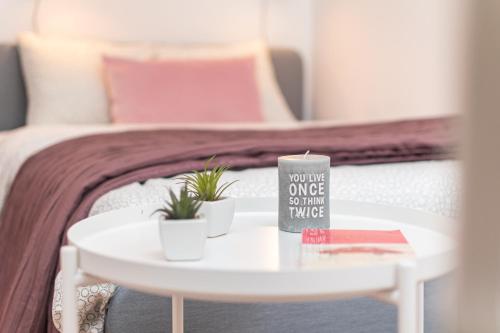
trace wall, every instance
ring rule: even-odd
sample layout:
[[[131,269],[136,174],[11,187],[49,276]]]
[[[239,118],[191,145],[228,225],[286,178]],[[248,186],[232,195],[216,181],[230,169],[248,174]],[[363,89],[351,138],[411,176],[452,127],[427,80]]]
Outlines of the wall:
[[[305,98],[307,114],[320,118],[352,120],[410,116],[422,116],[449,113],[458,109],[461,75],[459,66],[461,41],[458,34],[462,20],[461,0],[267,0],[142,0],[42,0],[38,21],[41,32],[63,34],[70,36],[101,37],[118,40],[138,40],[180,42],[198,42],[203,41],[224,42],[260,36],[262,24],[267,22],[266,35],[272,46],[294,47],[304,58],[306,74]],[[0,41],[14,41],[17,32],[32,29],[31,14],[34,0],[0,0]]]
[[[13,42],[16,34],[20,31],[26,31],[31,30],[31,14],[33,10],[33,0],[0,0],[0,42]]]
[[[407,116],[420,117],[454,112],[459,109],[462,55],[463,0],[318,0],[315,29],[315,59],[314,102],[317,118],[344,119],[380,119]]]

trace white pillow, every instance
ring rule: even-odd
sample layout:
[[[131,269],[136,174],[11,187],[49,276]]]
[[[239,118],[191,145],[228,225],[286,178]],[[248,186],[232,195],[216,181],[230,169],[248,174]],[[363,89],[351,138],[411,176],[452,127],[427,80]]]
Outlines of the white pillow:
[[[24,33],[19,38],[22,62],[28,94],[29,103],[27,124],[86,124],[109,123],[108,102],[102,72],[102,58],[103,54],[125,58],[144,59],[156,58],[161,59],[205,59],[242,57],[253,55],[257,59],[256,73],[265,120],[269,122],[281,122],[294,121],[294,117],[288,107],[275,79],[270,57],[265,44],[259,41],[218,46],[172,46],[157,44],[95,42],[66,40],[39,36],[32,33]]]

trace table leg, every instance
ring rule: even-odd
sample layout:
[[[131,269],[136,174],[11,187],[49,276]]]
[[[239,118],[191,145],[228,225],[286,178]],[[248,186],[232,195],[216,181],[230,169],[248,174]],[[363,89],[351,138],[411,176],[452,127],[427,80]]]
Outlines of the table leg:
[[[417,320],[418,322],[418,328],[417,332],[420,333],[424,333],[424,284],[423,282],[419,282],[417,286],[417,296],[418,316]]]
[[[76,285],[77,263],[78,258],[77,249],[72,246],[63,246],[60,251],[62,278],[63,300],[62,327],[64,333],[78,333],[79,330],[78,323],[76,297]]]
[[[416,266],[414,262],[403,262],[399,264],[397,274],[399,290],[398,315],[398,333],[418,333],[419,328],[422,326],[418,324],[420,316],[421,318],[419,309],[420,305],[418,301],[418,284],[416,276]]]
[[[172,333],[183,333],[184,331],[184,304],[183,297],[178,295],[173,295],[172,298]]]

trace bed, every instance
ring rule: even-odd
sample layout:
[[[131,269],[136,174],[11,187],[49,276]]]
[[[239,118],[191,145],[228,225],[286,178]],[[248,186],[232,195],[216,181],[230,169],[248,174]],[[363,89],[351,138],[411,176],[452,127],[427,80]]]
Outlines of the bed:
[[[367,132],[362,125],[339,126],[341,124],[304,122],[284,125],[228,125],[221,124],[180,126],[170,125],[30,126],[0,133],[0,208],[3,208],[0,223],[0,237],[9,238],[5,233],[17,230],[13,225],[19,210],[31,210],[33,205],[16,206],[13,210],[15,197],[24,198],[27,192],[40,190],[44,180],[36,171],[44,168],[64,172],[64,168],[53,164],[57,157],[47,162],[47,155],[62,156],[65,149],[70,154],[78,146],[93,145],[100,151],[96,141],[115,140],[120,144],[131,134],[139,138],[150,137],[152,133],[165,136],[166,143],[176,135],[190,133],[189,137],[225,132],[220,140],[225,141],[226,135],[242,135],[255,136],[256,141],[281,135],[284,137],[263,148],[259,145],[243,143],[249,154],[240,157],[241,147],[220,147],[216,141],[209,148],[237,167],[225,175],[226,180],[240,179],[228,194],[238,197],[277,196],[277,171],[273,161],[277,153],[300,150],[319,141],[314,135],[321,132],[341,138],[352,136],[349,145]],[[450,147],[451,143],[441,135],[433,136],[432,140],[421,142],[416,139],[422,131],[440,131],[444,128],[447,136],[450,132],[447,120],[440,119],[427,122],[421,120],[416,128],[413,122],[399,122],[368,127],[377,136],[365,136],[367,141],[399,133],[404,140],[404,149],[397,149],[398,158],[390,159],[395,150],[392,146],[385,150],[382,157],[373,158],[373,150],[368,153],[370,160],[348,157],[337,161],[338,166],[332,168],[331,191],[333,198],[388,204],[424,210],[452,217],[456,217],[458,166],[443,146]],[[186,309],[187,329],[192,332],[286,332],[292,330],[318,332],[394,332],[394,309],[375,306],[373,300],[360,299],[324,304],[261,305],[215,304],[201,302],[188,302]],[[102,285],[80,289],[80,295],[85,303],[91,294],[95,301],[82,306],[83,332],[152,332],[167,331],[169,299],[154,297],[114,286]],[[128,206],[162,202],[168,187],[176,188],[175,175],[197,167],[202,155],[197,155],[176,172],[152,172],[147,176],[134,177],[94,193],[89,185],[77,194],[89,195],[86,209],[75,215],[75,210],[71,210],[72,216],[93,215]],[[0,128],[5,130],[24,125],[25,120],[26,98],[16,47],[4,45],[0,47]],[[31,311],[10,311],[5,305],[20,307],[14,294],[4,290],[2,296],[5,301],[0,308],[0,315],[9,331],[54,331],[53,318],[58,326],[58,293],[54,299],[54,318],[50,317],[48,303]],[[291,50],[273,50],[272,58],[279,84],[289,106],[297,118],[301,119],[302,91],[302,75],[300,57]],[[438,286],[430,284],[426,290],[426,332],[439,332]],[[49,226],[39,224],[37,238],[23,238],[35,252],[37,244],[43,248],[52,237],[59,240],[67,225],[61,224],[61,233],[53,236],[44,232]],[[45,302],[52,299],[52,276],[38,276],[38,280],[28,280],[24,286],[45,289],[38,301]],[[66,194],[60,185],[35,198],[42,207],[53,193]],[[293,312],[308,312],[307,319],[297,316],[293,319],[281,322],[271,319]],[[291,149],[277,144],[297,136],[306,140],[297,140]],[[15,266],[19,258],[14,255],[6,259],[6,265]],[[317,143],[316,150],[330,152],[330,147]],[[0,256],[9,253],[5,242],[0,248]],[[52,266],[57,265],[57,254],[47,261]],[[335,146],[337,156],[341,156],[342,146]],[[346,134],[347,129],[358,131],[359,135]],[[26,217],[26,230],[32,227]],[[54,241],[53,249],[60,245]],[[24,295],[32,290],[22,290]],[[30,261],[23,262],[29,268]]]

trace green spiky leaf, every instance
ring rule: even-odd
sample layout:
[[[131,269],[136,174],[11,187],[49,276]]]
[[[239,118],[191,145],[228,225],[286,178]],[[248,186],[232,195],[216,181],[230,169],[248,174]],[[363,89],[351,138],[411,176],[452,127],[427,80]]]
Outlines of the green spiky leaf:
[[[174,192],[170,189],[169,192],[170,200],[166,202],[164,208],[159,209],[155,212],[161,213],[164,219],[176,220],[193,219],[197,217],[197,214],[201,206],[202,202],[196,198],[190,195],[186,185],[180,191],[179,197],[176,196]]]
[[[235,181],[219,185],[219,182],[224,172],[228,170],[230,166],[222,165],[214,166],[210,171],[210,167],[216,156],[213,156],[205,162],[204,171],[195,171],[191,174],[180,177],[187,187],[189,192],[199,200],[204,201],[216,201],[221,199],[226,189],[237,181]]]

